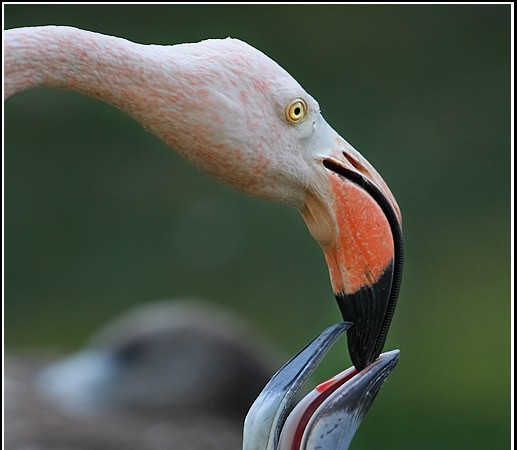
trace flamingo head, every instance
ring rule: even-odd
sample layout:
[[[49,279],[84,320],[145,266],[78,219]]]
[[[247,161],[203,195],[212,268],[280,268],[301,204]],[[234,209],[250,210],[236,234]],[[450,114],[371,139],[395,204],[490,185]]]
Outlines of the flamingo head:
[[[322,248],[329,270],[334,293],[344,320],[355,324],[348,331],[349,352],[355,366],[361,370],[381,353],[394,310],[401,278],[402,264],[401,214],[395,198],[381,176],[364,157],[332,129],[322,116],[318,103],[280,66],[261,52],[239,40],[225,39],[169,47],[171,70],[170,88],[160,98],[173,97],[163,105],[168,111],[161,114],[162,122],[154,121],[149,127],[199,167],[239,189],[255,196],[289,204],[299,209],[312,235]],[[178,95],[178,86],[187,91],[187,95]]]

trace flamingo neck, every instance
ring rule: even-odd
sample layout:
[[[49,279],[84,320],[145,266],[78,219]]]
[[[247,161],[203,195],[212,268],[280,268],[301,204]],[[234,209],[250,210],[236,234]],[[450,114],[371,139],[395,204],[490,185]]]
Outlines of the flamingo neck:
[[[266,83],[253,76],[258,69],[264,67],[272,80],[288,76],[286,72],[264,55],[246,44],[232,39],[203,41],[199,43],[166,46],[137,44],[123,39],[63,26],[47,26],[15,29],[4,31],[4,98],[33,87],[52,87],[76,91],[104,101],[122,110],[202,170],[232,186],[251,195],[300,207],[304,204],[305,166],[292,167],[281,152],[272,152],[271,148],[277,147],[288,125],[274,124],[263,132],[260,128],[277,114],[271,101],[256,101],[254,96],[267,99]]]
[[[205,126],[199,118],[200,102],[204,92],[196,92],[194,84],[198,84],[192,62],[184,45],[166,46],[137,44],[124,39],[64,26],[43,26],[8,30],[4,32],[4,94],[6,98],[18,92],[37,87],[50,87],[76,91],[101,100],[118,108],[135,119],[146,129],[152,132],[196,165],[210,172],[211,167],[205,167],[210,160],[218,157]],[[212,173],[225,180],[226,174]],[[201,155],[201,147],[205,153]]]
[[[128,63],[132,56],[131,52],[132,44],[122,39],[98,34],[69,27],[30,27],[5,31],[5,83],[4,90],[6,98],[20,91],[36,87],[44,86],[68,89],[81,92],[111,103],[116,101],[117,97],[113,91],[116,85],[126,84],[132,72]]]
[[[4,56],[5,78],[4,93],[6,98],[18,92],[37,87],[52,87],[77,91],[106,102],[123,110],[145,124],[141,112],[144,99],[150,96],[149,88],[152,84],[149,79],[153,74],[146,70],[150,58],[149,53],[142,50],[145,46],[133,43],[124,39],[63,26],[47,26],[43,27],[31,27],[8,30],[4,32]]]

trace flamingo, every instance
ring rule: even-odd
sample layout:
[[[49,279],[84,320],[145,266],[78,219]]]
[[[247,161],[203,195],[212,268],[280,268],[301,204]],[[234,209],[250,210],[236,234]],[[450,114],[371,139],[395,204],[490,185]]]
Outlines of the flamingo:
[[[328,266],[331,283],[344,322],[325,332],[275,375],[251,408],[245,423],[244,446],[245,450],[284,449],[346,448],[363,415],[354,411],[366,411],[381,384],[391,371],[398,357],[398,351],[381,354],[396,305],[402,274],[402,238],[400,209],[388,186],[370,163],[330,127],[321,114],[319,104],[284,69],[257,49],[237,39],[207,40],[198,43],[167,46],[137,44],[123,39],[64,26],[48,26],[13,29],[4,32],[4,98],[24,90],[42,86],[74,90],[104,101],[124,111],[203,171],[250,195],[286,204],[299,210],[311,234],[321,247]],[[299,432],[290,433],[293,427],[285,419],[293,395],[335,340],[333,336],[347,330],[348,348],[355,369],[343,377],[343,385],[331,382],[315,394],[319,405],[301,406],[303,419],[293,419]],[[334,427],[338,421],[346,435],[322,432],[322,427]]]

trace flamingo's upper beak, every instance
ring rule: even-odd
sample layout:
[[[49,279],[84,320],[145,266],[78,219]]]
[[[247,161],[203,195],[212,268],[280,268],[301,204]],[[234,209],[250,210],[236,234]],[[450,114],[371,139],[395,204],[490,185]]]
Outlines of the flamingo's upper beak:
[[[313,235],[322,247],[329,269],[333,290],[344,320],[354,324],[347,332],[350,356],[355,367],[360,370],[377,358],[382,350],[393,315],[401,281],[402,267],[402,247],[401,214],[395,198],[382,178],[370,163],[349,144],[333,131],[331,150],[320,155],[319,160],[323,168],[324,188],[316,188],[308,193],[302,214]]]
[[[399,350],[385,353],[361,371],[350,368],[318,386],[301,400],[289,413],[290,404],[298,391],[343,331],[347,330],[352,324],[346,323],[339,323],[328,328],[277,372],[266,386],[251,408],[245,421],[243,450],[303,450],[328,449],[343,450],[347,449],[357,429],[373,402],[381,386],[398,362]]]

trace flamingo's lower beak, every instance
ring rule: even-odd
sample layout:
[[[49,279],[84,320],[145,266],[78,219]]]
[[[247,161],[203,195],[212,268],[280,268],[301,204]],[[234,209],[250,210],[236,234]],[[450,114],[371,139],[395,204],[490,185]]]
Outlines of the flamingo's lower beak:
[[[342,450],[347,448],[362,420],[372,404],[381,386],[396,365],[400,352],[396,350],[383,354],[375,361],[361,371],[352,367],[318,386],[306,396],[290,412],[290,405],[297,392],[341,334],[352,325],[348,323],[341,323],[329,327],[319,336],[281,368],[271,379],[250,409],[245,421],[243,450],[312,450],[320,448]]]

